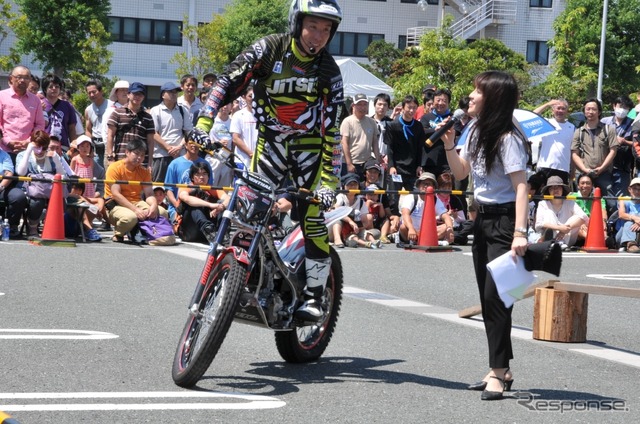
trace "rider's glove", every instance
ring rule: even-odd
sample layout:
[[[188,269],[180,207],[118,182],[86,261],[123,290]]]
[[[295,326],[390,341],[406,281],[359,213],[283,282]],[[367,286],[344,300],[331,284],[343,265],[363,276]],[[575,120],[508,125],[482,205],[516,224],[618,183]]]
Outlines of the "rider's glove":
[[[326,210],[332,207],[335,202],[336,196],[336,192],[328,187],[323,186],[318,189],[314,192],[314,196],[320,203],[322,210]]]
[[[199,128],[195,127],[189,133],[187,137],[187,141],[198,144],[200,150],[203,151],[212,150],[216,151],[222,146],[219,142],[212,143],[208,134],[203,130]]]

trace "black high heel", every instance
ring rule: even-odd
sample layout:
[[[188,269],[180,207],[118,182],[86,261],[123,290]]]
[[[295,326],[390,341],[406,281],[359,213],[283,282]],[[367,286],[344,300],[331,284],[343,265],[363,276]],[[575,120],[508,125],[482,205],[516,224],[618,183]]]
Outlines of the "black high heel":
[[[503,399],[504,395],[503,394],[506,387],[505,380],[496,376],[490,376],[490,378],[493,378],[498,380],[502,383],[503,391],[499,392],[483,390],[481,397],[481,400],[491,401],[494,400],[499,400]]]
[[[467,390],[478,391],[484,391],[487,385],[487,382],[483,380],[480,381],[472,384],[467,387]],[[504,383],[505,391],[511,391],[511,388],[514,381],[514,379],[510,379],[512,380],[504,380]],[[505,375],[509,372],[510,368],[506,368]]]

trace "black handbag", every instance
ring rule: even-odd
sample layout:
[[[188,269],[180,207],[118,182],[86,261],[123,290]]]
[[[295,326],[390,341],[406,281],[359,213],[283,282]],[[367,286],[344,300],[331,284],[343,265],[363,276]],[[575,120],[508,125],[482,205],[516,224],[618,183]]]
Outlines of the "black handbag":
[[[562,249],[560,244],[555,240],[550,240],[540,243],[536,243],[529,245],[524,256],[524,266],[528,271],[539,270],[544,271],[559,276],[562,263]]]

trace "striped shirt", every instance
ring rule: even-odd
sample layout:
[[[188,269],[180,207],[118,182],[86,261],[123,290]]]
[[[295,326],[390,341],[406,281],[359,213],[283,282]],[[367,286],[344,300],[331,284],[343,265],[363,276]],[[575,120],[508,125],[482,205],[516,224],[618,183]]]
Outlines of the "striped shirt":
[[[128,142],[135,140],[139,140],[147,144],[147,134],[153,135],[155,131],[153,119],[148,112],[141,110],[137,114],[127,107],[115,108],[109,117],[108,126],[115,130],[113,145],[113,150],[116,157],[115,161],[125,158],[125,149]],[[149,162],[148,153],[146,153],[143,165],[146,166]]]

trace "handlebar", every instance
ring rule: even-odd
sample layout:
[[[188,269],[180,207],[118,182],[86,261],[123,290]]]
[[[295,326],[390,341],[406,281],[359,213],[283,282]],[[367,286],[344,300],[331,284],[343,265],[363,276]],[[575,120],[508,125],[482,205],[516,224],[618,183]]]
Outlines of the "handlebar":
[[[321,204],[320,200],[315,197],[313,192],[304,188],[284,187],[275,190],[275,194],[278,195],[287,193],[299,200],[305,201],[311,204]],[[222,145],[218,145],[216,150],[205,150],[205,152],[213,156],[232,169],[236,169],[233,159],[234,155],[233,151]]]
[[[275,190],[275,194],[284,194],[286,193],[291,195],[297,199],[302,200],[308,202],[312,204],[318,204],[320,203],[319,199],[315,198],[313,192],[304,188],[300,188],[298,189],[294,187],[286,187]]]

